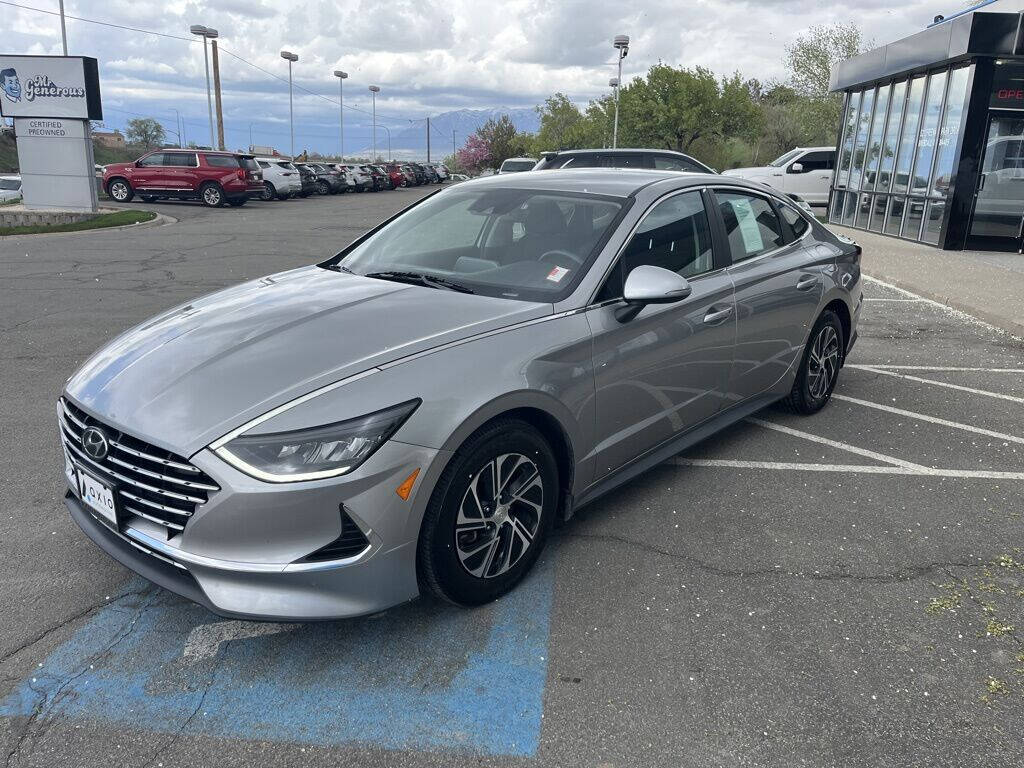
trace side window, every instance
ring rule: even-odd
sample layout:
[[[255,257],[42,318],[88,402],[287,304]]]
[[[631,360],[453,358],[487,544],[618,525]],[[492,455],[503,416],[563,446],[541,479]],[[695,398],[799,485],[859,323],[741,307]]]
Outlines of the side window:
[[[598,156],[592,155],[582,155],[580,156],[570,156],[560,165],[554,164],[550,167],[573,168],[586,168],[597,167],[600,165]]]
[[[659,203],[648,212],[630,241],[597,298],[598,302],[621,297],[624,280],[631,270],[642,265],[652,265],[667,269],[690,279],[713,269],[713,250],[709,222],[700,192],[688,192],[671,197]]]
[[[144,158],[140,162],[140,166],[145,167],[165,166],[167,164],[165,160],[165,153],[156,152]]]
[[[806,218],[789,205],[780,203],[779,207],[782,216],[792,229],[796,239],[798,239],[806,233],[810,226]]]
[[[205,160],[207,165],[213,167],[234,168],[238,168],[239,164],[236,158],[232,156],[216,155],[205,155]]]
[[[757,256],[782,246],[785,242],[780,221],[767,199],[758,196],[724,190],[716,192],[720,210],[727,235],[733,263]]]
[[[168,153],[166,156],[166,163],[168,166],[181,167],[197,167],[197,155],[189,153]]]
[[[625,168],[643,168],[647,167],[645,157],[642,153],[623,153],[619,154],[610,154],[600,156],[600,163],[601,167]]]
[[[702,168],[684,158],[680,158],[671,156],[665,156],[653,155],[653,166],[655,169],[672,170],[691,172],[706,172]]]
[[[803,167],[804,172],[823,170],[832,170],[834,166],[834,152],[821,151],[807,153],[797,160]]]
[[[268,169],[271,167],[269,162],[261,161],[257,161],[259,167],[264,169]]]

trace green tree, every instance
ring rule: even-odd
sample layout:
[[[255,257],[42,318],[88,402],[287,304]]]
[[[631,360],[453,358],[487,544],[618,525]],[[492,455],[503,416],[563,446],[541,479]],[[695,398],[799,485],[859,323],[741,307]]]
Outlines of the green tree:
[[[812,26],[804,35],[798,36],[795,42],[786,48],[785,64],[789,75],[789,83],[795,92],[806,100],[801,106],[806,120],[815,121],[831,138],[836,133],[842,104],[842,95],[829,93],[832,72],[837,64],[870,48],[873,43],[864,40],[861,31],[854,23]]]
[[[536,108],[540,118],[540,129],[532,139],[530,149],[536,154],[542,151],[600,147],[606,144],[602,123],[592,111],[594,101],[585,113],[563,93],[557,93],[547,99],[543,105]]]
[[[157,147],[163,144],[165,140],[165,130],[159,122],[151,118],[134,118],[127,123],[125,134],[127,143],[148,148]]]
[[[504,115],[497,120],[492,119],[487,121],[476,133],[486,146],[489,151],[490,157],[489,162],[491,167],[498,168],[504,160],[524,154],[526,149],[526,136],[518,132],[508,115]]]

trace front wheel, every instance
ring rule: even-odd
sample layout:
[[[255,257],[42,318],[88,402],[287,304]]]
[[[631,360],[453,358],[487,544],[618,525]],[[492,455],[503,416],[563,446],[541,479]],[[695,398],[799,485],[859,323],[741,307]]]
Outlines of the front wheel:
[[[272,201],[277,195],[276,190],[271,182],[264,182],[264,186],[260,196],[260,199],[264,201]]]
[[[790,409],[799,414],[810,415],[820,411],[829,401],[836,384],[844,353],[844,337],[842,325],[836,313],[827,309],[819,318],[809,337],[799,369],[791,391],[785,402]]]
[[[109,196],[117,202],[130,202],[134,196],[134,192],[128,182],[123,179],[114,179],[109,183],[107,191]]]
[[[558,469],[552,450],[542,435],[528,423],[512,419],[502,419],[481,430],[459,449],[439,479],[424,516],[417,549],[418,574],[422,585],[436,596],[461,606],[479,605],[493,600],[513,589],[533,566],[544,547],[553,524],[560,494]]]

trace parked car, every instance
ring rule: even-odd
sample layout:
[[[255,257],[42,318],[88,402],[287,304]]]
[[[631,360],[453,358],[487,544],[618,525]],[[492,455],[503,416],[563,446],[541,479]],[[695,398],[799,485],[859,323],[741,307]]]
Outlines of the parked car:
[[[469,180],[469,176],[465,174],[457,173],[452,173],[450,176],[450,180],[453,182],[458,182],[465,181]]]
[[[422,165],[428,177],[428,183],[440,183],[441,179],[439,174],[432,164],[427,163]]]
[[[544,152],[540,161],[536,163],[534,170],[548,170],[558,168],[590,168],[594,167],[639,168],[704,173],[716,173],[713,169],[688,155],[671,150],[619,148],[621,149],[590,149],[564,150],[556,152]]]
[[[347,182],[345,174],[332,167],[329,163],[322,163],[321,162],[308,164],[318,173],[318,180],[323,180],[327,182],[329,194],[337,194],[347,191]]]
[[[464,606],[489,603],[514,588],[535,565],[557,521],[708,436],[779,400],[801,415],[825,408],[856,335],[862,296],[859,247],[806,216],[784,196],[740,179],[659,171],[598,170],[496,176],[443,189],[379,225],[328,260],[197,298],[125,333],[99,351],[66,381],[58,407],[68,491],[64,500],[74,520],[101,549],[148,579],[231,618],[289,621],[372,614],[427,592]],[[702,496],[695,490],[686,501],[698,514]]]
[[[518,157],[504,160],[498,170],[498,174],[504,174],[522,172],[533,170],[538,163],[537,159],[533,158]]]
[[[300,180],[300,190],[297,197],[305,198],[317,193],[316,175],[315,172],[302,163],[292,163],[299,174]]]
[[[278,157],[267,156],[255,158],[263,174],[263,189],[261,195],[261,199],[268,201],[275,199],[282,200],[298,195],[302,188],[300,175],[297,169],[291,162]]]
[[[378,164],[371,165],[376,178],[380,178],[383,189],[391,190],[395,188],[390,175],[385,166]]]
[[[349,175],[355,186],[355,191],[362,192],[373,188],[373,180],[371,174],[364,170],[362,166],[351,164],[343,164],[342,166]]]
[[[368,164],[360,166],[361,170],[369,177],[370,181],[369,190],[376,192],[387,188],[387,183],[386,176],[373,165]]]
[[[415,186],[419,184],[419,179],[414,168],[410,164],[406,163],[401,166],[403,173],[406,177],[408,186]]]
[[[163,149],[148,153],[132,163],[118,163],[105,166],[103,177],[103,187],[111,198],[119,202],[129,202],[137,193],[146,203],[162,199],[195,199],[210,207],[219,207],[226,203],[233,206],[243,205],[248,199],[259,194],[257,182],[258,171],[248,167],[244,159],[249,156],[228,152],[199,150]]]
[[[391,164],[385,167],[386,172],[387,172],[393,188],[405,187],[408,186],[408,179],[406,175],[398,164]]]
[[[836,148],[832,147],[816,147],[796,148],[780,156],[766,166],[741,168],[725,171],[723,175],[742,178],[762,183],[787,193],[794,193],[799,195],[812,205],[827,205],[835,162]]]
[[[430,179],[425,168],[420,163],[410,163],[409,165],[415,175],[417,185],[429,184]]]
[[[446,166],[442,163],[434,163],[433,167],[439,177],[439,181],[443,183],[450,178],[450,173]]]
[[[13,200],[21,199],[22,195],[22,183],[20,175],[4,175],[0,177],[0,202],[7,202]]]

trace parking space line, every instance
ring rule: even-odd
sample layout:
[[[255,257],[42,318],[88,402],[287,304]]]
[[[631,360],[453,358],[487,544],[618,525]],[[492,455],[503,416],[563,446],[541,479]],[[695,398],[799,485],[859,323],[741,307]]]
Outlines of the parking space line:
[[[987,436],[1004,441],[1024,444],[1024,438],[939,418],[861,399],[834,393],[833,399],[851,403],[887,412],[910,418]]]
[[[974,367],[940,366],[904,365],[888,364],[845,364],[846,368],[873,370],[881,369],[890,370],[909,370],[939,372],[968,372],[991,373],[1006,373],[1019,374],[1024,373],[1024,368],[996,368]]]
[[[752,417],[748,417],[745,421],[773,430],[821,444],[896,466],[917,471],[929,471],[927,467],[890,456],[854,446],[806,432]]]
[[[1024,398],[945,382],[920,377],[909,374],[904,374],[893,371],[867,366],[858,366],[858,369],[879,374],[907,380],[966,392],[1024,404]]]
[[[922,302],[923,300],[919,298],[865,298],[865,302],[885,302],[908,303]]]
[[[691,459],[676,457],[669,461],[676,466],[738,468],[797,471],[832,472],[862,474],[872,474],[939,477],[944,478],[1013,480],[1024,481],[1024,472],[1009,472],[978,470],[943,469],[920,466],[903,467],[896,466],[822,464],[786,462],[773,462],[721,459]]]

